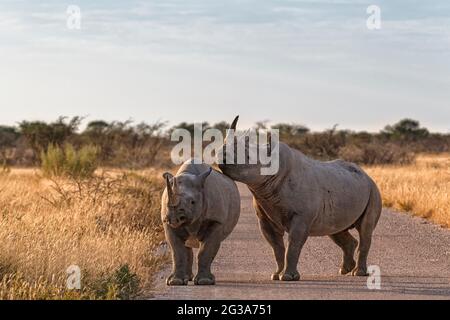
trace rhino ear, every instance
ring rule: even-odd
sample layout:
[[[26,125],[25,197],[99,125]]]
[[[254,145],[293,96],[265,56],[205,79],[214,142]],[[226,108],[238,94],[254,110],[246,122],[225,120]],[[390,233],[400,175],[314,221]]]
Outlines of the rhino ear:
[[[165,172],[165,174],[164,172],[162,176],[166,181],[168,180],[172,180],[173,176],[171,173],[167,172]]]
[[[199,180],[200,184],[202,188],[204,187],[206,180],[211,173],[212,171],[212,167],[208,167],[210,168],[206,171],[197,176]]]
[[[162,175],[166,183],[166,186],[168,190],[169,196],[171,197],[175,191],[177,186],[176,180],[174,176],[170,173],[168,172],[166,172]]]
[[[268,131],[270,132],[267,132],[267,150],[268,154],[271,154],[273,149],[277,147],[278,141],[279,143],[278,135],[275,131],[275,133],[272,133],[272,131]]]
[[[272,150],[272,145],[273,141],[272,138],[272,134],[270,131],[268,134],[268,145],[267,150],[268,148],[268,153],[271,154]]]

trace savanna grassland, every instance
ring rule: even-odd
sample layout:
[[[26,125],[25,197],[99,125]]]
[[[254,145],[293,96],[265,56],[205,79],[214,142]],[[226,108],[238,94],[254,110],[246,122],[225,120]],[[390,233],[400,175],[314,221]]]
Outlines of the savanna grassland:
[[[158,247],[164,239],[159,217],[159,201],[162,188],[161,170],[149,170],[131,171],[123,170],[97,171],[88,179],[79,179],[68,177],[47,177],[38,169],[4,169],[0,175],[0,299],[128,299],[136,297],[151,288],[153,277],[167,260],[167,256],[159,252]],[[414,163],[403,165],[378,165],[365,167],[368,173],[374,178],[381,190],[384,206],[412,213],[448,227],[450,222],[450,155],[419,155]],[[68,290],[66,284],[67,276],[66,269],[72,265],[80,266],[82,276],[82,290]]]
[[[152,283],[152,277],[167,258],[164,254],[158,254],[157,249],[163,238],[159,215],[160,197],[162,186],[160,182],[160,172],[150,170],[137,172],[96,172],[94,176],[87,179],[77,179],[64,177],[54,178],[43,177],[39,169],[5,169],[0,175],[0,299],[130,299],[144,292]],[[81,290],[68,290],[66,284],[68,277],[66,270],[71,265],[79,266],[81,273]]]
[[[419,155],[413,163],[406,165],[380,165],[368,167],[366,169],[368,173],[377,183],[381,192],[384,206],[394,208],[395,210],[408,212],[431,220],[436,223],[446,227],[450,227],[450,154],[441,154],[439,155]]]
[[[84,130],[80,130],[81,118],[69,119],[62,117],[52,123],[23,121],[17,126],[0,126],[0,299],[132,299],[144,295],[152,288],[154,276],[169,260],[161,245],[165,239],[160,219],[160,199],[163,188],[162,171],[174,169],[169,158],[173,144],[169,137],[173,129],[184,129],[192,133],[195,125],[184,122],[165,131],[165,123],[148,124],[144,123],[91,121]],[[268,127],[266,123],[258,123],[256,127],[278,129],[281,140],[315,159],[328,160],[339,158],[361,164],[377,183],[380,188],[385,206],[419,215],[450,228],[450,134],[429,133],[416,120],[405,119],[393,125],[389,125],[377,133],[355,132],[333,128],[322,132],[312,132],[303,125],[281,123]],[[81,274],[81,290],[70,290],[67,286],[67,269],[71,266],[79,267]],[[229,124],[222,122],[211,125],[203,125],[225,131]]]

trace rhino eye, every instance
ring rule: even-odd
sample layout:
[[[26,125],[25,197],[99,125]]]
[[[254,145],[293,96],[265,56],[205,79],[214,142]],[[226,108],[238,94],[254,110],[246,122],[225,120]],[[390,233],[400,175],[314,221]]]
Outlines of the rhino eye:
[[[195,205],[195,201],[193,200],[191,200],[191,205]]]

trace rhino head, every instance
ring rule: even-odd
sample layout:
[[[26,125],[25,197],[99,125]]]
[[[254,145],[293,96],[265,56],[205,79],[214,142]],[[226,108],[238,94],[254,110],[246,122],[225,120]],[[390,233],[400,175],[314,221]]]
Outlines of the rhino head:
[[[163,222],[168,224],[173,228],[177,228],[191,224],[199,218],[203,211],[205,199],[204,200],[203,192],[206,180],[212,171],[210,167],[208,170],[198,175],[185,173],[175,176],[168,172],[163,174],[166,183],[167,195],[167,210],[165,215],[163,218]]]
[[[261,152],[271,153],[271,156],[275,145],[272,141],[270,134],[268,136],[266,145],[264,149],[260,148],[264,145],[251,138],[251,131],[247,131],[246,133],[236,133],[236,130],[239,116],[236,116],[231,125],[226,136],[222,147],[217,154],[217,159],[218,165],[222,172],[233,180],[248,184],[257,184],[262,183],[267,179],[267,175],[261,174],[267,166],[267,163],[261,163]],[[256,138],[256,132],[252,132],[254,133]],[[241,153],[245,150],[245,154]],[[257,138],[260,139],[261,135]]]

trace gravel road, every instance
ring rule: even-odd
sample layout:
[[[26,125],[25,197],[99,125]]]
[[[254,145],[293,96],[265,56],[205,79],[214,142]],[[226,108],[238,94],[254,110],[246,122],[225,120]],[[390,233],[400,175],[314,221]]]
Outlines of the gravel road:
[[[156,281],[156,290],[151,293],[153,299],[450,299],[450,231],[419,218],[385,209],[376,228],[369,257],[369,265],[378,265],[381,272],[381,289],[367,289],[367,277],[342,276],[337,274],[341,258],[341,250],[327,237],[313,237],[309,238],[302,252],[299,264],[301,278],[300,282],[282,282],[270,280],[270,274],[275,268],[275,262],[269,245],[261,236],[251,202],[252,197],[245,185],[239,184],[242,200],[241,216],[238,225],[230,237],[224,241],[213,266],[217,284],[213,286],[195,286],[190,284],[184,287],[166,287],[165,278],[170,272],[169,266],[158,275]]]

